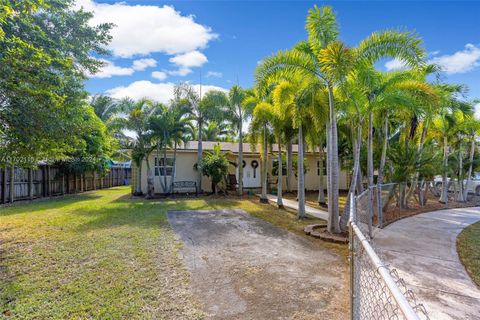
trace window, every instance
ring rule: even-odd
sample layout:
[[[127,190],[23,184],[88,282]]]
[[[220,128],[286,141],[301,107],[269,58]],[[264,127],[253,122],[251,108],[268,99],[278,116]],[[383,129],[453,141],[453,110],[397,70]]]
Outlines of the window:
[[[155,176],[172,176],[173,172],[173,158],[169,157],[165,158],[159,158],[155,157]]]
[[[327,175],[326,170],[326,162],[327,161],[323,160],[323,176],[326,176]],[[320,176],[320,162],[321,161],[317,160],[317,176]]]

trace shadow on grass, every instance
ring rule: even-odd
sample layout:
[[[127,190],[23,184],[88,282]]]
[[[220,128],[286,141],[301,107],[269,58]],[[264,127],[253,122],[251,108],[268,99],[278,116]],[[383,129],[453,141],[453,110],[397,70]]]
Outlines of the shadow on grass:
[[[167,211],[178,211],[201,210],[210,209],[210,210],[230,208],[240,208],[241,201],[225,199],[220,200],[216,199],[212,200],[204,199],[158,199],[148,200],[141,198],[132,198],[128,195],[124,195],[103,206],[92,208],[81,208],[70,211],[70,214],[86,216],[92,219],[78,226],[75,231],[82,232],[86,232],[97,229],[113,228],[127,225],[149,229],[156,228],[167,219],[166,215]]]
[[[14,202],[13,204],[2,207],[0,211],[0,216],[8,216],[17,214],[32,213],[39,211],[56,209],[60,209],[64,207],[68,206],[74,203],[84,201],[89,201],[99,199],[104,196],[93,192],[89,192],[87,193],[71,194],[60,196],[48,198],[43,198],[37,199],[30,201],[24,201]]]

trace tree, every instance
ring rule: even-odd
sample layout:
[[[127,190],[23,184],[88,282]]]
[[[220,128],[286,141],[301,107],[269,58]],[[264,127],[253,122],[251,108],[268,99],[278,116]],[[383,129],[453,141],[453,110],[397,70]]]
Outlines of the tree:
[[[131,150],[131,157],[137,168],[137,180],[136,189],[133,195],[142,195],[141,183],[142,173],[142,168],[143,160],[146,160],[147,166],[147,197],[153,197],[154,193],[154,189],[153,178],[148,159],[149,156],[153,150],[152,143],[151,145],[152,137],[150,130],[150,119],[155,110],[154,103],[150,100],[145,98],[135,101],[127,98],[124,102],[128,111],[126,117],[117,120],[119,126],[131,131],[135,134],[135,136],[129,147]]]
[[[264,151],[263,158],[267,158],[266,145],[267,126],[271,127],[278,147],[278,154],[277,161],[278,167],[276,168],[278,180],[277,181],[277,203],[278,207],[283,208],[283,197],[282,193],[283,183],[283,162],[282,155],[283,133],[283,129],[285,128],[287,121],[280,115],[281,111],[279,105],[273,105],[267,102],[263,102],[256,105],[253,111],[253,119],[251,127],[252,131],[257,131],[261,128],[264,136],[263,143]],[[263,163],[262,168],[264,172],[262,177],[265,182],[267,178],[266,169],[267,165]],[[266,198],[266,182],[265,186],[262,190],[262,196]]]
[[[157,163],[159,162],[165,164],[167,163],[167,149],[169,148],[174,150],[174,156],[171,183],[167,184],[167,171],[166,169],[158,171],[159,181],[164,193],[169,194],[173,189],[173,183],[175,175],[176,157],[176,152],[178,144],[185,142],[188,136],[186,133],[190,125],[190,118],[187,116],[188,110],[180,105],[172,104],[168,106],[158,103],[154,106],[155,110],[154,113],[149,120],[149,126],[151,131],[151,135],[155,143],[157,150]],[[160,159],[160,149],[163,153],[163,157]],[[163,181],[161,178],[163,175]]]
[[[229,90],[227,102],[225,101],[226,110],[224,110],[226,117],[230,122],[235,131],[238,133],[239,142],[238,143],[238,192],[240,196],[243,194],[243,171],[242,167],[243,159],[243,122],[251,116],[252,110],[249,106],[249,104],[244,104],[244,100],[246,96],[246,92],[239,85],[235,85]]]
[[[192,118],[196,123],[198,136],[197,165],[198,171],[197,181],[198,189],[202,192],[202,169],[201,171],[203,149],[202,145],[203,135],[203,129],[204,123],[210,119],[216,119],[219,115],[220,106],[222,106],[225,100],[225,95],[223,92],[216,90],[208,91],[204,97],[201,96],[201,88],[198,94],[194,87],[187,83],[182,83],[175,86],[174,91],[174,100],[176,104],[187,107],[188,111]]]
[[[201,170],[202,174],[210,178],[212,182],[212,190],[215,195],[219,194],[218,193],[218,184],[225,178],[228,173],[228,169],[229,163],[227,158],[225,154],[221,152],[220,144],[216,144],[212,152],[207,152],[203,160]]]
[[[61,159],[73,151],[72,146],[82,134],[79,130],[82,126],[82,107],[87,96],[83,84],[87,73],[94,74],[103,63],[93,56],[107,54],[106,47],[111,39],[109,32],[112,24],[90,25],[91,13],[73,9],[73,1],[31,0],[29,1],[8,1],[2,4],[2,12],[0,16],[0,103],[0,127],[1,153],[14,157],[27,157],[29,163],[35,163],[40,159],[50,158]]]
[[[380,59],[386,57],[396,57],[413,66],[420,64],[425,54],[424,50],[420,47],[420,40],[410,33],[406,32],[386,31],[379,33],[374,33],[363,41],[355,48],[349,48],[343,43],[338,40],[339,32],[335,16],[331,8],[327,6],[321,8],[315,7],[308,12],[306,27],[308,34],[308,40],[299,44],[292,50],[280,52],[271,57],[264,59],[257,69],[256,76],[257,81],[261,82],[278,73],[284,74],[297,73],[303,76],[314,77],[321,81],[327,89],[329,100],[329,117],[327,135],[327,152],[328,196],[328,208],[329,212],[328,231],[334,233],[340,232],[338,202],[339,176],[337,114],[335,106],[334,88],[340,86],[350,72],[373,65]]]

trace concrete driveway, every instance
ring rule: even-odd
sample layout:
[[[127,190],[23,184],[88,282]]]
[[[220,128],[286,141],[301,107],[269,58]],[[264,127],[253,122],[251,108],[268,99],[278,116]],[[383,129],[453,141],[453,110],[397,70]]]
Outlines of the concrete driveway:
[[[173,229],[184,244],[182,251],[183,259],[191,275],[191,284],[193,292],[210,319],[348,319],[348,303],[347,264],[344,258],[308,240],[276,227],[262,220],[254,218],[241,210],[217,210],[215,211],[198,211],[168,212],[168,218]]]
[[[459,259],[456,249],[456,237],[467,226],[480,220],[480,208],[464,208],[435,211],[421,214],[400,220],[388,226],[375,236],[375,246],[385,261],[398,270],[400,275],[415,293],[418,300],[425,305],[431,319],[480,319],[480,290],[469,277]]]

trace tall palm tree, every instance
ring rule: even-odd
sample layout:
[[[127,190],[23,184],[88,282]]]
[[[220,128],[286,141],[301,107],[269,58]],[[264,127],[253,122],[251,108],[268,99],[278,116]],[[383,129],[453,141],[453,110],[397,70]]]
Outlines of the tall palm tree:
[[[252,120],[250,124],[250,130],[251,134],[254,138],[258,135],[262,137],[261,143],[263,151],[262,156],[262,189],[260,201],[264,203],[268,203],[267,192],[267,184],[268,176],[267,172],[268,146],[268,135],[270,127],[270,123],[273,113],[273,107],[271,103],[256,100],[252,95],[246,102],[247,104],[254,105],[253,114]]]
[[[269,126],[272,131],[278,147],[277,162],[278,160],[277,187],[277,204],[279,208],[283,208],[283,170],[282,147],[285,128],[289,126],[290,119],[285,119],[281,114],[282,110],[280,105],[274,99],[274,104],[263,102],[256,105],[253,111],[253,116],[252,127],[254,132],[256,127],[260,127],[263,129],[264,141],[263,143],[264,147],[264,153],[263,157],[266,158],[265,149],[266,141],[266,127]],[[263,178],[266,180],[266,173]]]
[[[125,100],[126,117],[117,119],[118,125],[134,133],[134,137],[130,147],[132,151],[132,159],[137,168],[137,181],[135,195],[141,195],[142,193],[141,185],[142,169],[142,164],[145,159],[147,162],[148,187],[147,196],[152,197],[153,195],[153,179],[151,171],[149,167],[148,158],[152,151],[151,139],[152,139],[149,125],[150,119],[155,110],[154,104],[151,100],[143,98],[137,101],[131,100]]]
[[[174,150],[173,169],[171,175],[171,183],[167,184],[167,170],[163,169],[163,181],[162,178],[162,173],[159,169],[158,175],[160,184],[164,193],[168,194],[168,193],[172,192],[172,187],[175,175],[176,150],[179,143],[185,142],[188,135],[185,134],[189,127],[190,118],[187,116],[188,110],[180,105],[172,104],[168,106],[158,103],[155,107],[155,113],[150,119],[151,134],[155,140],[157,148],[157,165],[161,159],[166,167],[167,161],[167,149],[169,148]],[[160,149],[163,153],[163,157],[160,159]]]
[[[444,85],[439,86],[440,94],[440,108],[433,119],[430,134],[443,149],[442,180],[442,188],[439,201],[443,203],[448,203],[448,160],[450,152],[450,146],[449,142],[453,139],[458,128],[457,124],[461,123],[464,119],[465,113],[462,111],[470,112],[469,107],[465,111],[466,104],[458,99],[457,97],[459,86]]]
[[[385,31],[380,33],[374,33],[369,37],[361,42],[358,47],[351,49],[338,40],[339,31],[335,16],[331,8],[327,6],[321,8],[315,7],[308,12],[306,27],[308,34],[308,40],[299,44],[292,50],[280,52],[275,55],[264,60],[257,68],[256,74],[257,82],[264,81],[276,73],[290,73],[294,72],[304,75],[313,76],[323,82],[328,91],[329,105],[328,139],[327,148],[328,197],[329,211],[328,231],[335,233],[340,232],[338,203],[339,175],[337,117],[334,95],[334,87],[340,85],[351,71],[373,65],[380,59],[386,57],[396,57],[412,66],[420,63],[425,56],[425,52],[420,46],[421,41],[408,32]]]
[[[299,204],[298,217],[303,220],[306,216],[305,207],[305,176],[304,161],[305,145],[304,128],[306,127],[307,119],[312,116],[308,111],[317,103],[316,96],[320,89],[320,84],[316,79],[311,77],[303,78],[296,76],[283,76],[284,79],[289,78],[289,81],[279,79],[272,93],[274,103],[277,107],[277,111],[281,120],[285,121],[291,121],[293,127],[298,130],[298,161],[297,166],[298,184],[297,195]]]
[[[210,119],[214,119],[218,116],[220,107],[224,101],[224,93],[220,91],[214,90],[208,92],[202,97],[199,92],[197,92],[193,86],[187,83],[180,83],[174,87],[174,99],[175,103],[187,107],[192,118],[196,123],[198,135],[197,166],[198,167],[197,172],[198,172],[197,181],[198,189],[202,192],[202,176],[201,165],[203,150],[202,139],[203,141],[203,127],[205,122]]]
[[[228,98],[225,102],[225,108],[224,112],[229,120],[232,126],[238,134],[238,140],[239,138],[238,147],[238,194],[241,196],[243,193],[243,170],[242,166],[243,160],[243,122],[247,120],[251,116],[252,110],[249,106],[251,104],[244,104],[245,97],[247,96],[247,92],[238,85],[234,85],[229,91]]]

